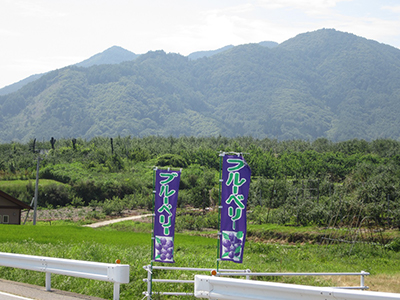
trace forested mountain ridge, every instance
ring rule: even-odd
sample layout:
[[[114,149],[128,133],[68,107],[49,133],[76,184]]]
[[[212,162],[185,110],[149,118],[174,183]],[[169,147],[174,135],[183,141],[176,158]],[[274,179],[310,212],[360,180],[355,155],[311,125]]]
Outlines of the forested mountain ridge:
[[[21,88],[27,84],[40,78],[44,74],[33,74],[35,75],[28,76],[28,77],[21,80],[12,84],[6,86],[0,89],[0,96],[3,95],[9,94],[17,91]]]
[[[400,78],[400,50],[350,34],[327,29],[301,34],[273,48],[264,47],[258,44],[251,44],[233,47],[212,56],[193,60],[177,54],[155,51],[140,55],[134,60],[112,65],[97,65],[87,68],[73,66],[50,72],[14,93],[0,97],[0,142],[13,140],[26,141],[33,138],[48,139],[52,136],[90,138],[96,136],[142,136],[149,135],[236,136],[247,135],[259,138],[267,137],[281,139],[313,139],[324,137],[336,141],[355,138],[370,140],[378,138],[400,139],[400,90],[398,86]]]
[[[121,47],[117,46],[113,46],[100,53],[94,55],[74,65],[74,66],[85,67],[90,67],[94,65],[109,64],[118,64],[124,61],[134,60],[138,55]],[[17,91],[24,86],[29,83],[38,79],[46,73],[32,75],[28,77],[17,82],[7,86],[0,89],[0,95],[5,95]]]
[[[209,57],[228,50],[234,47],[233,45],[229,45],[215,50],[204,51],[200,51],[194,52],[188,55],[188,58],[191,60],[195,60],[200,58]],[[270,48],[276,47],[278,44],[278,43],[270,41],[265,41],[258,43],[259,45]]]
[[[136,59],[140,54],[136,54],[130,51],[118,46],[113,46],[100,53],[94,55],[85,60],[78,63],[74,64],[74,66],[85,67],[90,67],[94,65],[111,64],[118,64],[122,62]],[[38,79],[46,73],[41,74],[35,74],[21,80],[17,82],[4,87],[0,89],[0,95],[5,95],[17,91],[24,86],[29,83],[33,81]],[[235,46],[230,45],[216,50],[204,51],[200,51],[192,53],[188,55],[189,59],[194,60],[203,57],[209,57]],[[259,43],[260,45],[271,48],[276,46],[279,43],[265,41]]]

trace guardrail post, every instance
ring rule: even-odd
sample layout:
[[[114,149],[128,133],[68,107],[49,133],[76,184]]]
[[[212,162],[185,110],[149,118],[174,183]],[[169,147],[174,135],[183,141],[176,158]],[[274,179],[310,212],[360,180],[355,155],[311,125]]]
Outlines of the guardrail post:
[[[146,281],[147,281],[147,290],[146,294],[147,300],[151,300],[151,296],[152,292],[151,293],[152,288],[151,283],[152,285],[153,273],[153,269],[151,265],[148,265],[143,267],[147,272],[147,279],[142,279]]]
[[[46,271],[46,276],[45,283],[46,291],[51,291],[51,273],[47,272]]]
[[[246,275],[246,280],[250,280],[250,275]],[[247,268],[246,273],[251,273],[251,271],[252,270],[248,269]]]
[[[151,265],[148,265],[147,268],[147,273],[148,271],[147,278],[147,299],[150,300],[151,300],[152,288],[152,269]]]
[[[113,300],[119,300],[120,292],[120,284],[118,283],[114,283],[114,289]]]
[[[361,287],[363,287],[362,291],[363,290],[365,289],[364,272],[365,271],[361,271],[360,284]]]

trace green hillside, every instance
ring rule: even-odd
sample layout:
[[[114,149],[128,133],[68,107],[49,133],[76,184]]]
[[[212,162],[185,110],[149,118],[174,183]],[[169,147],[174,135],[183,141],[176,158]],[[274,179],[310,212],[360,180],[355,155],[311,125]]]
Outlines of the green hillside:
[[[112,65],[97,65],[86,68],[72,66],[50,72],[14,93],[0,96],[0,142],[18,141],[26,142],[33,138],[41,139],[78,137],[91,139],[96,136],[146,136],[150,135],[171,136],[252,136],[257,138],[296,139],[314,140],[322,136],[333,141],[341,141],[355,138],[369,140],[380,138],[400,139],[400,91],[398,84],[400,77],[400,50],[383,44],[331,29],[323,29],[313,32],[302,34],[272,48],[251,44],[233,47],[212,56],[193,60],[177,54],[156,51],[141,55],[134,60]]]

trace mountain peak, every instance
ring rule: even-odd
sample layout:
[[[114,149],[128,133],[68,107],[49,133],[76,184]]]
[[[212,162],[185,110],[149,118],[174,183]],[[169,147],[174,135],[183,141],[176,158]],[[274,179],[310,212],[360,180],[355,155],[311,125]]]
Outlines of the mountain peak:
[[[303,33],[302,33],[280,44],[280,48],[285,48],[286,50],[315,51],[323,51],[328,53],[332,47],[338,47],[345,48],[354,43],[362,41],[367,41],[367,39],[355,35],[351,33],[344,32],[338,31],[334,29],[328,29],[324,28],[319,30]]]
[[[91,57],[75,65],[81,67],[89,67],[94,65],[109,64],[118,64],[124,61],[134,60],[138,55],[119,46],[114,45],[106,50]]]

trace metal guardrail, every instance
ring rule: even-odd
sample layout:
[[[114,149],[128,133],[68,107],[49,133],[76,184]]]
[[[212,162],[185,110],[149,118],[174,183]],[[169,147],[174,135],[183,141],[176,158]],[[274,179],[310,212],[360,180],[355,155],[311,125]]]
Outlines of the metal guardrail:
[[[129,283],[129,275],[130,265],[113,264],[94,262],[66,259],[18,254],[6,253],[0,252],[0,266],[3,266],[42,272],[46,273],[46,278],[45,285],[46,291],[51,291],[51,274],[56,274],[90,279],[103,281],[114,282],[113,299],[115,300],[119,300],[120,288],[120,284]]]
[[[360,276],[360,286],[344,287],[337,287],[335,288],[342,289],[356,289],[365,290],[369,288],[368,286],[365,286],[365,276],[370,275],[370,273],[363,271],[359,272],[355,272],[333,273],[276,273],[272,272],[266,273],[248,272],[242,273],[234,272],[236,273],[223,272],[219,272],[215,275],[218,276],[247,276],[247,280],[250,275],[253,276]]]
[[[152,274],[153,270],[175,270],[184,271],[207,272],[215,272],[216,275],[216,270],[212,268],[198,268],[184,267],[162,266],[155,266],[147,265],[142,267],[147,271],[147,278],[143,279],[144,282],[147,282],[147,291],[143,293],[148,300],[151,299],[152,294],[163,295],[188,296],[193,296],[195,293],[173,292],[153,292],[151,287],[152,283],[179,283],[194,284],[194,280],[163,279],[156,279],[152,278]],[[229,269],[219,269],[220,273],[228,272],[233,273],[241,273],[245,272],[247,275],[251,272],[249,269],[245,270]],[[246,276],[247,279],[249,279],[249,276]]]
[[[143,281],[147,282],[147,291],[143,293],[147,299],[151,299],[151,294],[165,295],[194,296],[194,293],[168,292],[151,292],[151,283],[178,283],[195,284],[195,280],[163,279],[158,279],[152,278],[152,274],[153,270],[171,270],[184,271],[205,272],[209,272],[213,277],[236,276],[246,276],[246,280],[250,280],[250,276],[360,276],[360,286],[342,287],[332,287],[336,289],[348,289],[346,290],[354,289],[365,290],[370,287],[365,286],[365,276],[370,275],[370,273],[363,271],[359,272],[327,273],[273,273],[275,272],[263,273],[253,272],[249,269],[245,270],[231,269],[220,269],[217,273],[216,269],[208,268],[173,267],[171,266],[155,266],[147,265],[143,267],[147,272],[148,276]]]
[[[224,278],[214,276],[196,275],[195,280],[194,297],[199,298],[227,300],[249,300],[254,299],[274,300],[278,299],[285,300],[296,300],[300,299],[315,300],[390,300],[400,299],[400,294],[375,292],[347,290],[335,288],[319,287],[269,282]]]

